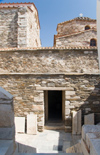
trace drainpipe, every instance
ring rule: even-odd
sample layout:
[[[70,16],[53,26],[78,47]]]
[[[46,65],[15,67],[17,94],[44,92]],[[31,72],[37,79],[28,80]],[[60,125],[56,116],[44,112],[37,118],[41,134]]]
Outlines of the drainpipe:
[[[100,70],[100,0],[97,0],[97,42],[98,50],[98,54],[99,68],[99,72]]]

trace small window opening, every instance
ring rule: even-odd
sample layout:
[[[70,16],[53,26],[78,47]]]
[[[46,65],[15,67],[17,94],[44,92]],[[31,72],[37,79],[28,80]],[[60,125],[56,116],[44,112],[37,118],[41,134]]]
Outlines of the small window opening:
[[[96,46],[96,39],[91,39],[90,42],[90,46]]]
[[[85,26],[85,30],[89,30],[90,28],[90,26]]]

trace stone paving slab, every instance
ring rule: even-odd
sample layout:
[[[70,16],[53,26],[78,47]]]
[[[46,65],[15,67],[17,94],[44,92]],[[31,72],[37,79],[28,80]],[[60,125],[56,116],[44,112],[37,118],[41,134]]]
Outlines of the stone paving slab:
[[[22,144],[25,145],[29,145],[27,146],[36,148],[38,154],[39,153],[65,153],[65,151],[67,148],[72,146],[78,142],[81,137],[79,136],[72,137],[71,133],[65,133],[64,131],[44,130],[45,131],[41,133],[39,132],[38,131],[37,135],[20,134],[16,134],[16,140],[17,142]],[[59,151],[58,148],[62,147],[61,148],[63,149]]]

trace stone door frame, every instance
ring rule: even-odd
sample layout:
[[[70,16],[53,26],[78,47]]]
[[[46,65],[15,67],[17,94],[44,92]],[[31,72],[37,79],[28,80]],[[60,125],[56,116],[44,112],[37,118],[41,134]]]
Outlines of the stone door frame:
[[[56,91],[62,91],[62,120],[64,123],[65,119],[65,91],[68,89],[65,87],[36,87],[36,90],[42,91],[41,90],[44,92],[44,122],[46,123],[47,120],[48,122],[48,94],[47,96],[49,89],[51,91],[55,90]]]

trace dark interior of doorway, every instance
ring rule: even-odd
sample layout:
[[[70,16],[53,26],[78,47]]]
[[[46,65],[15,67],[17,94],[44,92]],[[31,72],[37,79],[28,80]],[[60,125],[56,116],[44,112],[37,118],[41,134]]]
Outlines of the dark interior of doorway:
[[[48,91],[48,121],[56,121],[59,120],[57,121],[62,120],[62,91]]]

